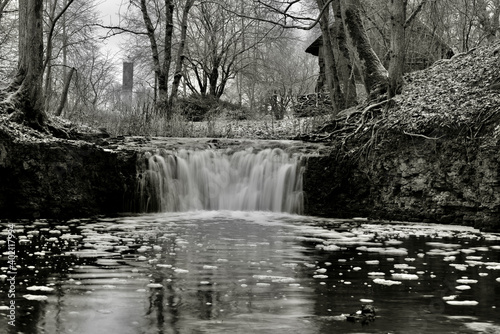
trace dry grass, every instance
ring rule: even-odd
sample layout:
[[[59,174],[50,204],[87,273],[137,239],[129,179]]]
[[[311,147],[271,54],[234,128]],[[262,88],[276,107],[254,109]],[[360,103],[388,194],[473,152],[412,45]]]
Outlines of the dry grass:
[[[216,115],[208,115],[204,121],[198,122],[189,121],[182,115],[175,113],[169,121],[164,116],[153,113],[149,107],[143,106],[139,108],[124,108],[120,111],[116,111],[78,117],[70,117],[71,121],[78,124],[85,124],[93,128],[105,129],[112,136],[128,135],[147,136],[184,137],[243,138],[270,139],[289,139],[301,134],[308,133],[330,121],[330,115],[303,118],[297,118],[292,115],[286,115],[283,120],[275,120],[269,115],[258,115],[248,120],[235,120],[223,112]]]

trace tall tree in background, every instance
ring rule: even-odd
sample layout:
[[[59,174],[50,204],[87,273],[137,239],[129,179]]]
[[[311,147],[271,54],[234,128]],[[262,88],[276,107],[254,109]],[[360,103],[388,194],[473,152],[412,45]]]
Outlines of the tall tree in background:
[[[403,77],[405,61],[405,28],[407,4],[407,0],[390,0],[390,16],[391,28],[390,49],[389,56],[390,60],[389,67],[389,87],[388,94],[390,98],[401,92],[403,84]]]
[[[409,26],[416,17],[428,0],[421,0],[407,19],[408,0],[391,0],[389,4],[390,24],[391,31],[390,36],[389,65],[389,97],[392,97],[400,93],[403,86],[403,75],[405,71],[405,63],[407,47],[406,46],[407,40],[406,35],[406,31]]]
[[[56,25],[66,12],[74,0],[66,0],[61,10],[57,13],[58,5],[58,0],[50,0],[50,10],[48,18],[49,20],[49,27],[46,40],[47,40],[46,47],[45,58],[43,66],[45,72],[44,89],[45,111],[48,111],[50,107],[50,103],[52,92],[52,66],[54,46],[54,34]],[[62,99],[63,101],[67,98],[63,95]],[[62,48],[64,49],[67,47],[63,44]],[[66,23],[65,21],[63,25]]]
[[[180,24],[181,26],[180,38],[175,65],[174,75],[171,92],[169,100],[169,108],[172,108],[177,97],[179,86],[183,75],[183,71],[185,55],[185,51],[187,35],[189,13],[191,9],[194,4],[195,0],[186,0],[186,2],[182,12],[182,16]]]
[[[46,128],[46,123],[47,117],[43,108],[43,92],[42,88],[43,72],[43,54],[44,49],[43,38],[43,0],[19,0],[19,62],[16,76],[5,93],[4,101],[2,101],[3,107],[9,109],[12,113],[12,118],[18,121],[22,121],[34,128],[42,130]]]
[[[345,101],[340,84],[337,70],[338,66],[334,52],[335,40],[335,36],[331,35],[336,33],[332,31],[331,27],[332,25],[330,18],[330,10],[325,10],[320,14],[320,18],[319,22],[322,34],[322,41],[323,45],[322,49],[325,65],[326,88],[330,96],[330,98],[333,103],[333,115],[337,114],[340,110],[344,109]],[[316,0],[319,9],[329,5],[325,0]]]
[[[375,52],[372,47],[363,24],[361,12],[361,5],[359,0],[340,0],[343,23],[354,54],[355,56],[357,65],[363,78],[363,80],[369,99],[376,99],[387,91],[388,83],[388,73]]]
[[[165,18],[164,29],[163,62],[161,59],[159,48],[159,44],[157,41],[156,28],[151,19],[146,2],[146,0],[140,0],[140,8],[147,31],[147,35],[149,39],[154,67],[155,75],[158,85],[158,93],[157,108],[160,113],[165,114],[168,119],[171,115],[171,111],[168,104],[168,89],[170,69],[172,58],[172,45],[173,25],[174,5],[172,0],[165,0],[164,9]]]
[[[225,0],[218,3],[202,2],[193,10],[188,37],[187,53],[188,69],[193,79],[187,78],[187,83],[193,92],[202,96],[208,96],[218,100],[224,93],[230,80],[234,79],[239,72],[252,65],[252,57],[258,53],[251,54],[260,48],[272,47],[272,42],[279,39],[283,39],[282,31],[274,25],[262,21],[257,18],[238,17],[235,12],[249,10],[257,16],[264,14],[255,8],[248,8],[254,4],[244,5]]]

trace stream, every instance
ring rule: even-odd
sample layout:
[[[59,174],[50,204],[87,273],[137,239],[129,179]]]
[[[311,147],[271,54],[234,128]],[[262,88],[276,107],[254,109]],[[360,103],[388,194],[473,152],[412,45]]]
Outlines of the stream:
[[[0,288],[0,333],[90,333],[138,333],[397,333],[500,333],[500,235],[481,232],[469,227],[369,221],[364,219],[329,219],[274,212],[201,211],[160,213],[63,221],[36,220],[2,221],[0,228]],[[371,305],[375,311],[374,317],[349,317],[360,312],[362,305]],[[8,240],[15,240],[15,271],[10,270]],[[14,313],[15,321],[8,317]],[[9,307],[15,304],[15,312]]]

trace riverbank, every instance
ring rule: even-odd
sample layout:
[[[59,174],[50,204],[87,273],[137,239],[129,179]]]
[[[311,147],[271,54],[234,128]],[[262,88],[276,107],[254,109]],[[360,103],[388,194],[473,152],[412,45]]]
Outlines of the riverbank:
[[[310,212],[327,216],[334,215],[342,216],[365,215],[370,217],[471,225],[485,230],[500,230],[500,165],[498,153],[500,149],[500,96],[499,43],[488,48],[475,49],[466,54],[460,54],[449,60],[440,61],[428,69],[408,74],[402,94],[389,101],[383,101],[345,112],[343,117],[325,127],[323,131],[307,136],[311,140],[329,142],[334,148],[330,156],[309,160],[305,189]],[[320,175],[323,181],[316,181]]]

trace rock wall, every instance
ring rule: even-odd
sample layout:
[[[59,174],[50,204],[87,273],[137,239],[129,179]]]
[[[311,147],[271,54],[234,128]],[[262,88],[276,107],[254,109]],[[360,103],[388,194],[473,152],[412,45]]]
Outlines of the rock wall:
[[[401,135],[393,137],[366,154],[351,159],[336,152],[327,157],[308,157],[306,173],[304,178],[306,197],[306,213],[314,215],[347,217],[363,216],[396,220],[433,222],[440,223],[469,225],[486,230],[500,230],[500,181],[499,174],[500,166],[499,145],[482,145],[478,142],[459,139],[436,140]]]
[[[98,214],[113,214],[127,210],[134,191],[136,157],[134,153],[128,152],[117,153],[83,141],[41,140],[21,141],[15,140],[0,132],[0,217],[31,218],[65,218],[91,216]]]

